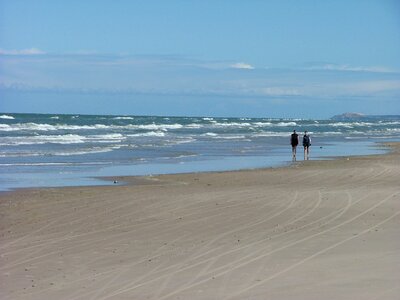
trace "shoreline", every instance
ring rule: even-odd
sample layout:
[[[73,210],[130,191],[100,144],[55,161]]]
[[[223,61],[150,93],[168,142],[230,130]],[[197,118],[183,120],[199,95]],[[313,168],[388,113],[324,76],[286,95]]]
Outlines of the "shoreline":
[[[396,141],[392,142],[380,142],[374,141],[367,147],[371,149],[363,151],[373,151],[372,148],[380,149],[384,148],[386,150],[378,150],[380,151],[385,151],[381,153],[363,154],[355,154],[331,156],[321,156],[321,155],[306,161],[300,159],[294,162],[289,160],[283,160],[281,159],[275,162],[271,161],[265,166],[243,167],[238,166],[232,169],[223,166],[227,164],[226,162],[222,165],[221,170],[177,171],[176,172],[172,171],[160,171],[160,173],[155,172],[151,174],[136,175],[132,174],[124,174],[124,171],[116,171],[122,174],[114,175],[84,175],[84,173],[81,175],[77,174],[70,178],[66,177],[58,184],[45,186],[45,184],[37,186],[6,187],[4,190],[0,190],[0,194],[10,192],[21,190],[41,189],[52,188],[85,187],[108,186],[120,185],[123,184],[120,179],[128,177],[141,178],[153,177],[165,175],[170,175],[208,173],[237,172],[251,170],[261,170],[275,168],[286,168],[295,165],[313,161],[317,162],[321,161],[341,159],[347,157],[358,157],[380,155],[385,155],[391,152],[391,148],[384,145],[400,143]],[[134,167],[134,165],[126,165],[122,166],[115,166],[115,168],[119,168]],[[200,164],[204,163],[210,165],[211,161],[200,161],[196,163]],[[271,157],[266,157],[260,156],[256,158],[262,160],[263,158],[267,158],[271,159]],[[47,179],[51,180],[50,174],[47,174]],[[73,183],[67,183],[72,178]],[[298,153],[302,157],[302,151]],[[118,184],[112,183],[117,180]],[[303,149],[300,145],[299,150]],[[245,157],[245,160],[250,158]],[[190,164],[194,162],[187,162]],[[191,168],[196,168],[192,166]]]
[[[220,172],[171,174],[148,177],[118,177],[127,181],[126,185],[24,189],[0,194],[0,245],[2,252],[0,259],[0,299],[7,299],[202,299],[351,299],[394,299],[400,295],[397,280],[400,276],[399,263],[400,243],[397,238],[400,233],[400,192],[397,179],[400,175],[400,143],[389,143],[391,151],[385,154],[339,158],[335,160],[305,161],[286,167]]]

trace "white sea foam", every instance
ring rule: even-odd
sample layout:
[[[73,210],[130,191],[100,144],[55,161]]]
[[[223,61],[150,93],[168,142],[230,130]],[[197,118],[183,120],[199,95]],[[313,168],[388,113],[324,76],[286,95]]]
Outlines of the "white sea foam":
[[[44,123],[19,123],[10,125],[4,124],[0,124],[0,131],[46,131],[69,130],[85,130],[108,129],[122,129],[127,128],[138,129],[142,128],[145,129],[147,125],[128,125],[124,126],[110,125],[99,124],[91,125],[72,125],[60,124],[52,125]]]
[[[73,134],[67,134],[65,135],[45,135],[29,136],[7,137],[0,138],[0,145],[6,145],[10,146],[23,145],[46,144],[50,143],[53,144],[69,144],[96,143],[106,143],[119,142],[127,138],[119,134],[97,135],[84,136]]]
[[[60,144],[70,144],[85,143],[85,137],[78,135],[69,134],[67,135],[46,135],[32,136],[6,137],[0,139],[0,145],[22,145],[43,144],[49,143]]]
[[[1,114],[0,119],[16,119],[12,116],[8,115],[2,115]]]
[[[327,124],[326,126],[338,127],[353,128],[353,125],[350,123],[340,122],[335,123]]]
[[[36,156],[45,155],[38,152],[26,151],[2,151],[4,152],[0,152],[0,157],[27,157]]]
[[[119,146],[105,147],[97,147],[80,149],[76,149],[68,151],[60,151],[54,150],[40,151],[32,152],[34,151],[28,152],[4,152],[0,153],[0,157],[26,157],[49,156],[69,156],[80,155],[100,153],[110,152],[117,149],[121,148],[121,146],[117,145]]]
[[[0,131],[16,131],[27,130],[42,131],[57,130],[53,125],[47,124],[27,123],[19,123],[10,125],[4,124],[0,124]]]
[[[133,120],[134,118],[133,117],[123,116],[118,116],[120,117],[116,117],[112,119],[119,120]]]
[[[377,126],[389,126],[400,125],[400,121],[393,121],[385,122],[381,121],[372,125]]]
[[[51,128],[50,126],[48,130],[87,130],[106,129],[112,129],[112,126],[104,125],[105,124],[86,125],[80,125],[82,126],[77,125],[73,125],[57,124],[59,125],[55,125]]]
[[[223,136],[219,136],[216,138],[221,139],[227,139],[231,140],[232,138],[232,140],[239,139],[241,140],[246,138],[246,136],[244,135],[225,135]]]
[[[251,126],[251,124],[246,122],[242,123],[234,122],[230,122],[232,123],[217,123],[213,124],[213,126],[218,127],[247,127]]]
[[[106,125],[102,124],[88,125],[72,125],[60,124],[52,125],[44,123],[18,123],[10,125],[6,124],[0,124],[0,131],[46,131],[69,130],[85,130],[110,129],[121,130],[125,129],[130,130],[140,129],[147,130],[160,130],[167,131],[171,129],[179,129],[184,127],[180,124],[157,124],[139,125],[135,125],[131,124],[122,126],[116,125]]]
[[[175,155],[173,154],[169,156],[165,157],[161,157],[160,159],[166,160],[182,158],[190,157],[194,157],[198,156],[198,154],[192,153],[188,154],[177,154]]]
[[[50,117],[50,119],[59,119],[59,117],[57,116],[54,116]]]
[[[166,131],[169,129],[178,129],[183,128],[183,125],[179,124],[158,124],[152,123],[154,124],[140,125],[128,125],[124,128],[136,129],[140,129],[157,131],[162,130],[162,131]]]
[[[0,124],[0,131],[14,131],[14,130],[10,125],[4,124]]]
[[[116,140],[120,141],[121,140],[126,139],[122,134],[117,133],[115,134],[96,135],[90,135],[86,137],[89,140],[105,140],[107,141],[112,140]]]
[[[161,137],[165,136],[165,132],[159,131],[151,131],[149,132],[133,134],[129,134],[126,136],[131,137]]]
[[[369,131],[364,131],[354,130],[350,132],[349,133],[349,134],[358,135],[368,135],[372,133]]]
[[[51,155],[58,156],[67,156],[82,155],[99,153],[103,153],[110,152],[114,150],[116,150],[120,148],[120,146],[114,146],[112,147],[97,147],[86,149],[72,151],[56,152],[55,152]]]
[[[256,122],[252,123],[254,125],[252,126],[261,127],[269,126],[273,125],[271,122]]]
[[[219,135],[217,134],[212,132],[208,132],[201,135],[204,136],[213,136],[214,137]]]
[[[352,123],[353,125],[354,126],[373,126],[374,124],[375,123],[361,122],[356,122]]]
[[[252,136],[259,137],[286,137],[290,135],[290,133],[284,132],[271,132],[265,131],[267,132],[261,132],[252,134]]]
[[[187,138],[175,140],[172,140],[166,141],[170,144],[180,144],[191,143],[195,141],[196,141],[196,139],[191,137],[189,137]]]
[[[368,137],[364,136],[365,137],[356,136],[358,137],[347,136],[343,138],[347,139],[345,140],[353,140],[364,139],[368,139]]]
[[[196,129],[204,127],[204,125],[193,123],[191,124],[189,124],[184,127],[189,128]]]
[[[351,128],[358,127],[368,127],[373,126],[390,125],[387,123],[380,123],[362,122],[338,122],[336,123],[332,123],[326,124],[326,126],[339,127]]]
[[[273,125],[281,127],[292,126],[297,126],[297,123],[295,122],[280,122],[276,124],[273,124]]]
[[[182,158],[191,157],[195,157],[199,155],[196,154],[182,154],[175,157],[176,158]]]
[[[345,133],[341,132],[334,131],[330,131],[328,132],[324,132],[318,133],[318,135],[323,136],[338,135],[342,135]]]
[[[48,143],[61,144],[67,144],[84,143],[84,137],[77,135],[50,136],[40,135],[42,136],[16,137],[8,137],[0,139],[0,145],[6,145],[8,146],[23,145],[44,144]]]
[[[400,128],[390,128],[386,129],[386,131],[391,132],[400,132]]]

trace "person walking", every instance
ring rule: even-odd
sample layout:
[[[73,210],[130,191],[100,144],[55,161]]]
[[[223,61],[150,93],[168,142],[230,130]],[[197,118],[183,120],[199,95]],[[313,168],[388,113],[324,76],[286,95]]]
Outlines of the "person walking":
[[[295,129],[291,135],[290,141],[292,148],[292,157],[295,162],[296,159],[296,150],[299,143],[298,134],[297,135],[296,131]]]
[[[311,138],[307,132],[306,130],[303,137],[304,156],[304,160],[308,160],[309,158],[309,148],[311,145]]]

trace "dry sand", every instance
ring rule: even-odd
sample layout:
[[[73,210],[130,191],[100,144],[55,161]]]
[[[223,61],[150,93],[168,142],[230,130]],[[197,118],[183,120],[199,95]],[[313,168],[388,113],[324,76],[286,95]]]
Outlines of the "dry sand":
[[[176,175],[141,178],[120,178],[130,183],[125,186],[55,188],[17,191],[0,195],[1,217],[0,299],[285,299],[400,299],[400,154],[398,145],[394,145],[393,153],[386,155],[303,163],[285,168],[231,172]]]

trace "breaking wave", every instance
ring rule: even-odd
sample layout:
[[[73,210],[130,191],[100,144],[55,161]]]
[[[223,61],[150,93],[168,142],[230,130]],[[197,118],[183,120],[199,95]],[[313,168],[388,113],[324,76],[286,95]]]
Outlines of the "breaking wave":
[[[11,120],[16,119],[12,116],[6,115],[2,115],[1,114],[0,119],[9,119]]]
[[[44,144],[78,144],[94,142],[99,143],[106,143],[117,142],[121,141],[126,138],[120,134],[96,135],[84,136],[72,134],[67,134],[65,135],[48,135],[26,136],[8,137],[4,137],[0,139],[0,145],[7,146],[27,145]]]

